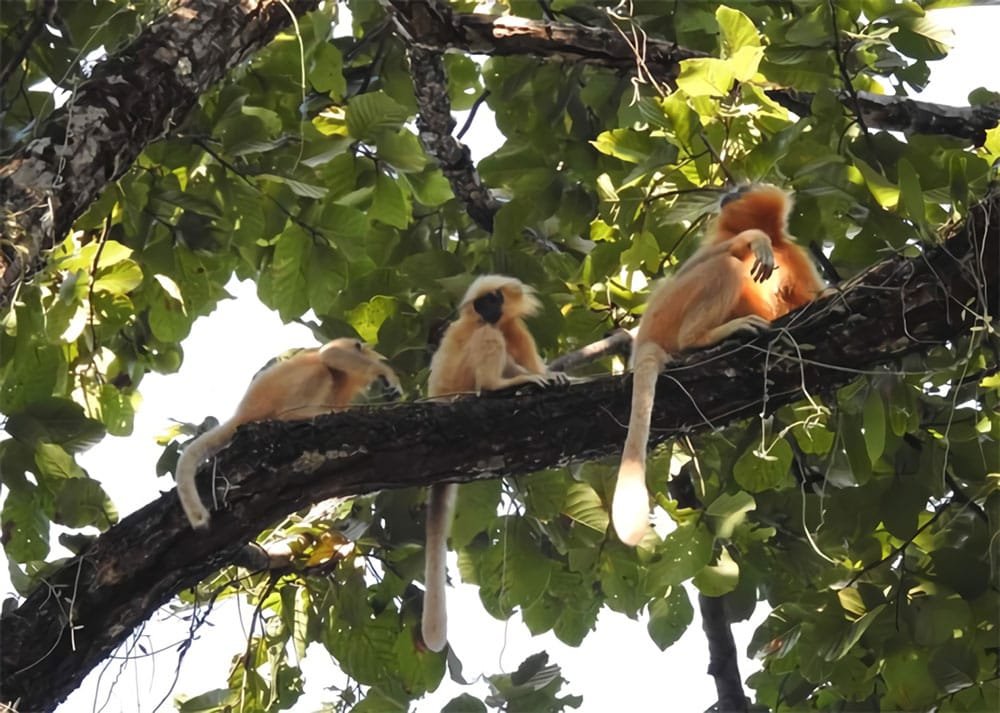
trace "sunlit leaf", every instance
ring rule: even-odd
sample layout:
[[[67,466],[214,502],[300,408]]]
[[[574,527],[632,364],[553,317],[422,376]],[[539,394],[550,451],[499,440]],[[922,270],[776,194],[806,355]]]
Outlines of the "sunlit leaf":
[[[737,483],[746,490],[753,493],[777,488],[787,482],[789,470],[793,457],[791,448],[785,439],[778,439],[765,453],[759,450],[761,444],[755,443],[749,446],[736,462],[733,468],[733,475]]]

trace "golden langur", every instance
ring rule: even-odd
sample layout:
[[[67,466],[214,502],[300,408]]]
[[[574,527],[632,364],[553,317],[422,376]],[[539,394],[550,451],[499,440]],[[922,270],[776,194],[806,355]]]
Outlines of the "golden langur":
[[[201,462],[217,453],[230,441],[238,426],[253,421],[306,419],[346,408],[356,396],[378,378],[383,378],[396,392],[401,393],[399,380],[395,373],[385,362],[384,357],[356,339],[340,338],[329,342],[321,347],[301,351],[290,358],[267,367],[254,378],[232,417],[189,443],[181,454],[176,467],[177,492],[183,509],[192,526],[197,529],[207,529],[211,515],[199,497],[195,481],[196,471]]]
[[[709,346],[739,332],[757,333],[768,328],[770,322],[814,299],[824,287],[808,255],[787,232],[787,218],[793,204],[790,195],[776,186],[760,184],[741,187],[723,198],[720,213],[709,227],[702,245],[677,271],[654,290],[642,315],[632,350],[633,389],[629,425],[612,504],[612,522],[621,541],[636,546],[648,529],[649,497],[645,481],[646,452],[649,436],[651,415],[658,375],[671,355],[690,348]]]
[[[567,380],[564,375],[549,372],[539,354],[534,340],[522,318],[536,314],[540,306],[532,288],[515,278],[501,275],[482,275],[471,284],[461,302],[458,319],[449,325],[431,362],[427,395],[434,398],[457,394],[501,389],[525,383],[544,385],[550,382]],[[450,529],[457,489],[453,483],[431,486],[428,501],[426,547],[425,596],[422,621],[422,636],[427,647],[434,651],[442,651],[447,641],[447,616],[445,602],[447,540]]]

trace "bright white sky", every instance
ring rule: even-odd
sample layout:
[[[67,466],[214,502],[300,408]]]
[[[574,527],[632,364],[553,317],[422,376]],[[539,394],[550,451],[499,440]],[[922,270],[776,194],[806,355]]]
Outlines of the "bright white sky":
[[[197,422],[210,414],[223,419],[230,413],[258,368],[284,349],[315,344],[310,331],[299,325],[282,325],[277,316],[260,306],[251,283],[230,284],[235,300],[223,302],[212,315],[197,322],[184,345],[185,359],[179,374],[171,376],[149,375],[142,383],[143,402],[130,438],[109,438],[80,458],[84,467],[102,481],[123,517],[173,487],[171,479],[155,477],[154,466],[161,450],[154,440],[174,419]],[[508,623],[496,621],[482,610],[475,587],[460,584],[449,590],[450,642],[465,666],[465,678],[513,670],[526,656],[545,649],[569,681],[563,692],[584,695],[583,711],[621,711],[623,702],[639,703],[669,696],[681,710],[703,710],[716,699],[713,679],[707,675],[708,653],[698,616],[681,641],[662,654],[648,637],[644,621],[635,622],[605,609],[595,630],[577,650],[563,645],[550,635],[532,638],[517,615]],[[146,652],[159,651],[154,659],[133,648],[130,660],[116,659],[95,671],[59,710],[64,713],[102,710],[106,713],[147,713],[154,710],[172,685],[177,659],[176,645],[185,638],[186,623],[161,611],[145,628],[139,641]],[[947,60],[934,64],[931,85],[920,98],[944,104],[965,105],[968,92],[979,86],[1000,90],[990,70],[1000,9],[981,7],[937,11],[934,20],[955,28],[954,50]],[[224,683],[231,658],[241,652],[250,614],[248,607],[225,606],[217,609],[185,660],[174,693],[198,694]],[[293,710],[316,711],[322,701],[334,698],[322,688],[346,683],[322,648],[313,646],[304,664],[308,691]],[[483,106],[468,140],[477,159],[495,150],[500,141]],[[475,695],[485,694],[485,683],[468,690],[446,678],[435,694],[415,704],[415,711],[437,711],[449,700],[467,690]],[[760,605],[752,625],[736,626],[737,648],[744,652],[754,627],[767,614]],[[0,592],[12,592],[6,572],[0,572]],[[744,679],[757,665],[743,660],[740,671]],[[172,693],[160,710],[172,710]],[[457,581],[457,570],[452,559],[451,574]],[[231,355],[238,345],[239,357]]]

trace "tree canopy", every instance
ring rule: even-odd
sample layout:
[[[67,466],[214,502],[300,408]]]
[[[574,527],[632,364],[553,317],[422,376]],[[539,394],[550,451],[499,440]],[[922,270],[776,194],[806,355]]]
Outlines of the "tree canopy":
[[[583,648],[602,608],[648,618],[648,634],[661,650],[675,643],[701,608],[721,710],[984,711],[999,707],[1000,479],[1000,197],[995,186],[1000,147],[1000,95],[980,88],[959,108],[913,100],[947,50],[947,35],[927,12],[955,1],[817,0],[674,3],[567,0],[294,0],[5,1],[1,17],[0,310],[0,536],[17,596],[5,602],[0,620],[0,702],[22,712],[53,709],[160,607],[171,603],[200,626],[216,601],[240,596],[253,607],[248,640],[232,642],[233,669],[212,691],[181,691],[179,711],[287,711],[300,699],[305,648],[320,643],[353,684],[330,694],[329,710],[404,711],[448,675],[461,680],[461,660],[420,646],[424,487],[434,482],[463,481],[451,540],[462,580],[477,585],[485,611]],[[365,406],[311,421],[255,424],[242,429],[213,466],[231,488],[207,535],[191,532],[172,492],[122,519],[101,484],[110,475],[85,471],[76,458],[108,435],[130,435],[145,373],[175,373],[193,322],[216,309],[233,277],[254,281],[260,301],[285,321],[306,324],[319,341],[356,335],[386,354],[408,389],[403,403]],[[684,262],[727,186],[763,180],[795,191],[790,229],[812,252],[836,291],[779,322],[773,331],[678,357],[659,380],[649,481],[662,527],[633,550],[617,541],[607,517],[632,384],[621,367],[652,282]],[[570,385],[434,404],[422,402],[431,353],[473,274],[509,273],[536,287],[544,308],[529,324],[543,353],[582,379]],[[586,685],[567,687],[556,662],[540,655],[489,679],[491,696],[453,699],[446,711],[558,711],[585,705]],[[741,682],[728,627],[760,606],[771,612],[749,646],[764,668]],[[488,120],[488,106],[504,144],[477,163],[464,143],[467,128]],[[180,424],[154,468],[165,479],[198,424]]]

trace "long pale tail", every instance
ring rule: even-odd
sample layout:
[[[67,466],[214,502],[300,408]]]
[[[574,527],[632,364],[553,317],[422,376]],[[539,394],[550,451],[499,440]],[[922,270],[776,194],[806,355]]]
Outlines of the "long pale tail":
[[[425,593],[422,617],[422,637],[427,648],[433,651],[441,651],[447,643],[447,614],[445,601],[447,541],[451,526],[457,492],[457,486],[453,484],[431,485],[428,497],[425,552]]]
[[[645,481],[646,453],[650,430],[650,422],[658,375],[667,357],[656,344],[642,344],[637,349],[633,372],[633,383],[631,409],[628,432],[623,452],[612,503],[612,522],[621,541],[633,547],[645,536],[649,523],[649,496]]]
[[[195,478],[198,466],[207,458],[212,456],[229,442],[236,427],[227,421],[201,435],[186,446],[178,460],[175,472],[178,496],[182,507],[193,528],[204,529],[209,526],[210,514],[202,502],[197,490]]]

